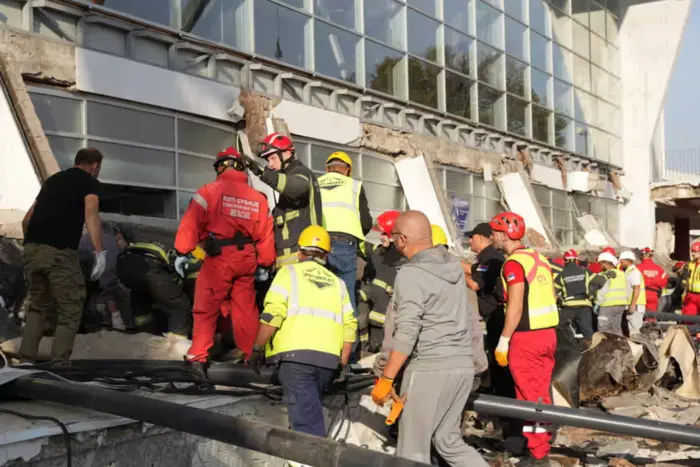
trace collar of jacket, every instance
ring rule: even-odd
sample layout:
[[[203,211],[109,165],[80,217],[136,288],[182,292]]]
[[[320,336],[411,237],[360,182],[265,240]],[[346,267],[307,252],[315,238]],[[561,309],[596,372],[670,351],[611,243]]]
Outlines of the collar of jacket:
[[[229,168],[217,176],[217,180],[238,181],[243,182],[247,182],[248,176],[246,172],[239,171],[231,168]]]
[[[281,173],[287,173],[297,166],[301,162],[296,157],[293,159],[289,160],[285,166],[281,171]]]

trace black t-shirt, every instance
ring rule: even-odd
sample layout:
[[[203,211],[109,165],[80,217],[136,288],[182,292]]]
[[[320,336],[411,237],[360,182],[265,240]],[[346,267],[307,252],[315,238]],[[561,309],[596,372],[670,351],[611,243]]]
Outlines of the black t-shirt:
[[[87,195],[93,194],[98,195],[99,189],[99,182],[84,170],[77,168],[71,168],[53,175],[44,183],[36,200],[36,204],[25,235],[25,243],[44,244],[60,249],[73,249],[77,250],[85,221],[85,205],[84,200]]]
[[[504,255],[491,245],[490,245],[478,254],[478,262],[472,265],[472,279],[480,286],[477,292],[479,311],[482,317],[487,318],[496,310],[502,306],[503,300],[503,289],[500,277],[501,270],[505,261]]]

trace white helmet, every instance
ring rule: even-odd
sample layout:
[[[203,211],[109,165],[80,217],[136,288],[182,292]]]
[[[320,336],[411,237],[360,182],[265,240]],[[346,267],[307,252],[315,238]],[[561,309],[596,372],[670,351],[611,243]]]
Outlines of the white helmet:
[[[623,252],[622,252],[619,257],[620,260],[629,260],[633,262],[637,261],[636,260],[636,257],[634,253],[634,252],[628,250]]]
[[[618,259],[612,254],[608,252],[603,252],[598,256],[597,260],[598,262],[602,262],[604,261],[613,264],[613,266],[617,266],[618,262]]]

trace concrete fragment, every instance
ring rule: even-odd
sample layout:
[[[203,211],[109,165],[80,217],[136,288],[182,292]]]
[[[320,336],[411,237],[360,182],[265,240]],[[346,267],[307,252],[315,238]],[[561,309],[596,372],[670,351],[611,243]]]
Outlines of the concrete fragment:
[[[22,221],[26,213],[24,211],[13,209],[0,209],[0,237],[4,237],[12,239],[23,239]]]
[[[665,222],[657,222],[655,230],[655,234],[654,247],[655,255],[660,255],[664,257],[670,257],[670,254],[673,252],[675,244],[675,237],[672,224]]]
[[[614,456],[628,456],[632,457],[635,456],[639,449],[637,441],[633,440],[621,440],[616,442],[599,448],[596,453],[596,457],[601,457],[613,455]]]
[[[266,125],[266,121],[270,114],[271,109],[275,106],[276,101],[260,95],[252,90],[245,89],[240,92],[239,101],[240,105],[245,109],[244,117],[246,121],[246,132],[251,149],[254,151],[257,146],[264,138],[268,133]]]
[[[67,87],[76,83],[75,45],[65,42],[53,41],[27,32],[3,28],[0,31],[0,55],[4,55],[16,63],[17,71],[31,80]]]

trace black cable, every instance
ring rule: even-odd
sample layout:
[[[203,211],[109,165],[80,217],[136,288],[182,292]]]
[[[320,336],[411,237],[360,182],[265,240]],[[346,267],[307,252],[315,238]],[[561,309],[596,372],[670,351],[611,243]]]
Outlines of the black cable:
[[[70,435],[66,426],[66,425],[56,418],[48,416],[35,416],[8,409],[0,409],[0,413],[3,413],[32,421],[49,421],[54,423],[59,426],[63,434],[66,452],[67,467],[72,467],[72,454],[70,440]]]

